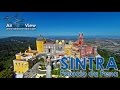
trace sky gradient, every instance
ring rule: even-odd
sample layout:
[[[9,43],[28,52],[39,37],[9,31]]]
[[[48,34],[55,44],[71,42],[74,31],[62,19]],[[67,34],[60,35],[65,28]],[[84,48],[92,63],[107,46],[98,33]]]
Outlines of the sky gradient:
[[[68,35],[66,36],[74,35],[78,35],[79,32],[83,32],[85,36],[106,36],[104,35],[111,36],[120,36],[120,12],[18,12],[19,16],[20,17],[24,18],[26,22],[35,24],[37,25],[37,29],[33,31],[28,31],[24,30],[18,31],[7,31],[5,25],[6,27],[6,23],[4,19],[2,19],[6,16],[12,16],[16,14],[16,12],[0,12],[0,36],[39,36],[40,34],[43,35],[49,35],[62,36]]]

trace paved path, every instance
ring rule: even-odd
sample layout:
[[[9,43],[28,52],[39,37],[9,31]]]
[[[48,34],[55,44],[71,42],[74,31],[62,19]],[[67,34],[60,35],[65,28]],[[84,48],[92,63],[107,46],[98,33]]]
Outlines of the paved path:
[[[51,65],[49,63],[46,67],[46,78],[51,78],[52,77],[51,72]]]
[[[37,63],[30,69],[25,73],[23,74],[23,78],[29,78],[33,77],[36,73],[40,73],[40,69],[39,71],[38,67],[43,64],[40,62]]]

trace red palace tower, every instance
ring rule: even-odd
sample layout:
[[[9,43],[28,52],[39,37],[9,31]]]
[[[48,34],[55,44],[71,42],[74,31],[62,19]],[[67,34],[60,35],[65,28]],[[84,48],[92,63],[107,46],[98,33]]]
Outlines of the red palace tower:
[[[79,52],[81,58],[84,57],[91,56],[95,56],[97,53],[97,46],[88,45],[84,43],[83,33],[81,33],[80,35],[79,33],[78,40],[73,43],[73,49],[72,47],[73,51]]]

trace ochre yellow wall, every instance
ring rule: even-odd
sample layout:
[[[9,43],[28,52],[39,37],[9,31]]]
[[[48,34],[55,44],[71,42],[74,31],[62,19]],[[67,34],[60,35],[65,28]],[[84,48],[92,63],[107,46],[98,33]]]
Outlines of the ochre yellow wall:
[[[29,71],[29,63],[26,61],[15,61],[17,60],[13,61],[14,67],[14,72],[17,73],[22,74],[25,73],[28,69]]]
[[[65,48],[65,54],[69,56],[71,55],[71,50],[68,48],[69,49]]]
[[[79,58],[80,58],[80,53],[76,53],[76,57]]]
[[[19,60],[21,59],[21,55],[16,55],[16,59]]]
[[[36,44],[38,53],[40,53],[44,52],[44,41],[36,41]]]
[[[24,53],[27,55],[34,56],[34,53]]]
[[[72,54],[72,46],[70,45],[65,45],[65,54],[69,56]]]

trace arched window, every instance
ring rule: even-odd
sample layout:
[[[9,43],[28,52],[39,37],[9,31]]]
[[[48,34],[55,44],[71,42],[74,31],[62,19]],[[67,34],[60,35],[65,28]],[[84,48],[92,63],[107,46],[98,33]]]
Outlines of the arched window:
[[[50,47],[48,50],[49,54],[51,50],[50,51]]]
[[[23,68],[23,63],[22,66]]]

